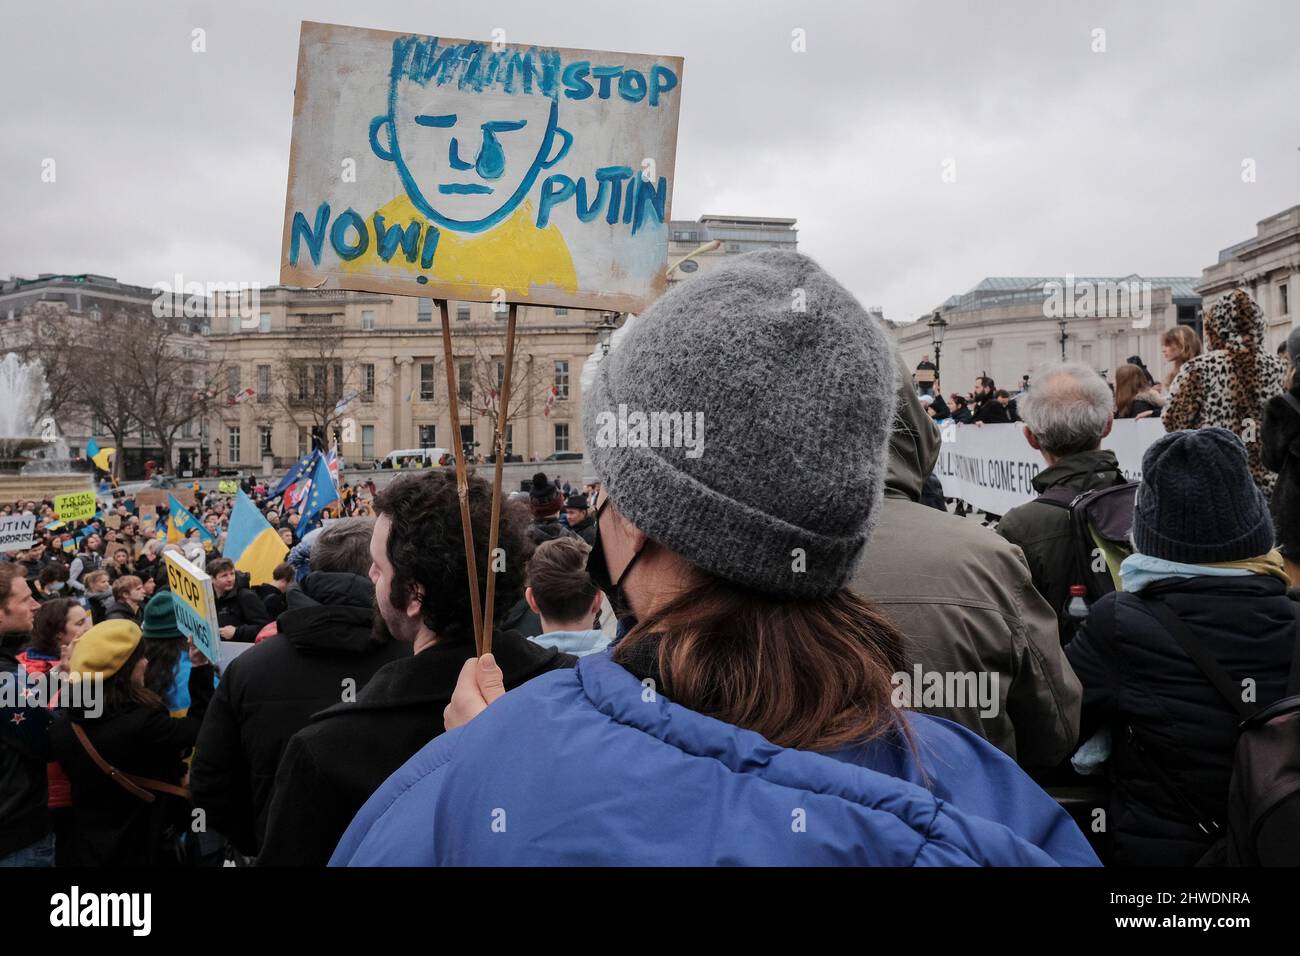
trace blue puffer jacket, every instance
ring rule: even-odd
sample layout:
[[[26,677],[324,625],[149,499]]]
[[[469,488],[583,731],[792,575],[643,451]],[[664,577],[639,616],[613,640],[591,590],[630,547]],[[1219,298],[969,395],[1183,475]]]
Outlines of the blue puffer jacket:
[[[495,702],[470,724],[435,738],[387,780],[359,812],[335,851],[330,865],[887,865],[1097,865],[1097,860],[1077,826],[1010,758],[957,724],[924,715],[908,715],[931,782],[929,791],[919,784],[921,769],[905,744],[878,743],[829,756],[778,747],[756,734],[682,708],[659,695],[647,702],[638,679],[602,653],[580,658],[576,669],[543,674]]]

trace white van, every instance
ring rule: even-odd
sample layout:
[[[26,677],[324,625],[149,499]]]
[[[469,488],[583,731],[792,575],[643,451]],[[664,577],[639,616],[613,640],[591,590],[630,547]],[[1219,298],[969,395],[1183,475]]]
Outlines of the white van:
[[[434,447],[432,448],[397,449],[375,463],[375,468],[380,469],[408,468],[413,466],[426,467],[438,467],[440,461],[444,455],[448,456],[448,463],[451,463],[451,449]]]

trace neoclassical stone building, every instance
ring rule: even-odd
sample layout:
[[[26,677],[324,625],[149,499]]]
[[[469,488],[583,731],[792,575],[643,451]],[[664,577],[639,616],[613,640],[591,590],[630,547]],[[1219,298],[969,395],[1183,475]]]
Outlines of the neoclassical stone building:
[[[267,456],[278,470],[309,450],[313,437],[336,441],[349,465],[366,465],[396,449],[456,447],[459,439],[485,458],[491,454],[505,348],[506,316],[486,304],[449,302],[459,420],[453,424],[449,411],[440,314],[435,300],[347,291],[277,287],[261,290],[257,318],[213,323],[208,342],[211,360],[225,366],[225,393],[236,401],[217,410],[210,422],[212,457],[223,468],[260,468]],[[602,313],[557,308],[519,307],[507,432],[507,452],[528,461],[560,452],[582,452],[580,369],[597,344]]]
[[[1216,263],[1204,269],[1196,290],[1202,297],[1207,307],[1219,296],[1238,286],[1246,289],[1263,311],[1269,326],[1270,347],[1274,347],[1286,338],[1294,324],[1297,310],[1300,306],[1300,204],[1258,222],[1256,236],[1221,250]]]
[[[1092,366],[1112,380],[1115,369],[1133,355],[1139,355],[1153,375],[1162,376],[1165,370],[1160,347],[1164,330],[1178,323],[1199,329],[1201,299],[1194,289],[1195,277],[1145,277],[1132,275],[1124,277],[987,277],[968,292],[950,297],[937,311],[947,324],[940,354],[940,384],[945,393],[972,391],[977,375],[991,376],[998,386],[1014,391],[1025,376],[1044,364],[1065,358]],[[935,359],[930,313],[909,324],[888,323],[909,369],[914,369],[924,356]],[[1117,294],[1135,290],[1131,299]]]

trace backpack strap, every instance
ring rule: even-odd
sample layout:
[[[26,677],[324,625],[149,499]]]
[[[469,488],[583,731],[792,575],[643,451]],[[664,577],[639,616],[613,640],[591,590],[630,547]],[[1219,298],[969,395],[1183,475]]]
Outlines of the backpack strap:
[[[1300,606],[1297,606],[1297,621],[1296,644],[1292,656],[1291,666],[1285,690],[1283,697],[1291,697],[1300,695]]]
[[[1035,501],[1062,508],[1068,511],[1072,501],[1081,493],[1073,489],[1062,486],[1056,486],[1041,494]]]
[[[1146,606],[1192,660],[1221,696],[1237,713],[1245,721],[1257,711],[1241,700],[1241,688],[1218,663],[1205,645],[1162,599],[1142,595]],[[1295,663],[1293,654],[1293,673]]]
[[[157,798],[149,791],[155,791],[171,794],[191,801],[191,795],[188,789],[148,778],[126,774],[107,762],[92,744],[82,727],[77,722],[71,722],[73,732],[83,749],[99,769],[133,795],[142,800],[152,803]]]
[[[1132,725],[1128,724],[1125,728],[1128,743],[1160,781],[1167,793],[1173,797],[1183,808],[1201,831],[1210,838],[1217,839],[1223,828],[1212,814],[1208,814],[1189,797],[1183,787],[1179,785],[1156,757],[1145,748]]]
[[[1082,486],[1076,489],[1063,485],[1054,485],[1034,500],[1070,510],[1072,502],[1082,495],[1094,489],[1094,483],[1098,481],[1101,475],[1110,470],[1109,463],[1098,461],[1085,477]],[[1116,467],[1114,480],[1106,484],[1100,484],[1095,487],[1104,488],[1116,486],[1127,483],[1121,471]]]

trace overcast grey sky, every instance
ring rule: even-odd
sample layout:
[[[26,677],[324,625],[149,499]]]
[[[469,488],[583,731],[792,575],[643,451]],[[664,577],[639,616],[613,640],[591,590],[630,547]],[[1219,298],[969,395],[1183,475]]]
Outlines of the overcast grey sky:
[[[276,282],[300,19],[487,40],[501,26],[510,42],[685,56],[673,217],[717,213],[797,217],[801,245],[862,299],[896,320],[910,319],[988,275],[1199,275],[1223,247],[1253,235],[1256,221],[1300,201],[1300,14],[1294,0],[1142,3],[719,2],[696,0],[625,4],[573,0],[562,5],[506,0],[427,3],[317,0],[93,2],[3,0],[0,23],[0,275],[92,271],[146,286],[181,272],[188,280]],[[206,53],[190,50],[194,28],[206,30]],[[56,159],[57,182],[40,180],[46,157]],[[806,32],[806,53],[791,50],[794,29]],[[1256,181],[1242,182],[1244,159],[1255,160]],[[955,161],[956,182],[942,181],[945,159]],[[1093,52],[1095,29],[1105,30],[1105,52]]]

